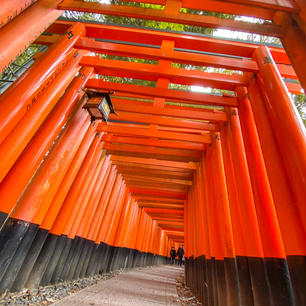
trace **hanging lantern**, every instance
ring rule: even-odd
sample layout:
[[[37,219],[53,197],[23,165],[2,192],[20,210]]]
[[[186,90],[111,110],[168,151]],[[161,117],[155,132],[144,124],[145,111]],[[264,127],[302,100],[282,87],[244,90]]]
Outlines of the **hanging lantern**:
[[[86,108],[89,113],[92,121],[98,120],[102,120],[107,122],[110,113],[115,113],[112,103],[110,95],[110,93],[102,92],[91,90],[85,90],[86,95],[88,96],[88,100],[87,102],[83,107],[85,110]]]

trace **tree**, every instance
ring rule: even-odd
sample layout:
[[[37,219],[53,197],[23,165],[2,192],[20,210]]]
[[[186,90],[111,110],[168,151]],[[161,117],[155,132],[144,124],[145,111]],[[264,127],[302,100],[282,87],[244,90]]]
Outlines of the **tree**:
[[[306,98],[305,94],[300,94],[302,95],[292,95],[292,98],[297,108],[299,114],[305,126],[306,126]]]

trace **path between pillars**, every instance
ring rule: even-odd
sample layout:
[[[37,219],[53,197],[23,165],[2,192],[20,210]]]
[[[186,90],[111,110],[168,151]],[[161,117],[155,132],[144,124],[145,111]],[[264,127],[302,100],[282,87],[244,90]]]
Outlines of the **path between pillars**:
[[[176,280],[183,271],[183,269],[177,266],[168,266],[161,266],[146,268],[132,270],[126,273],[123,273],[107,280],[101,280],[95,285],[86,288],[51,305],[52,306],[88,306],[92,305],[99,306],[118,306],[122,305],[127,306],[177,306],[181,305],[178,299],[176,287]]]

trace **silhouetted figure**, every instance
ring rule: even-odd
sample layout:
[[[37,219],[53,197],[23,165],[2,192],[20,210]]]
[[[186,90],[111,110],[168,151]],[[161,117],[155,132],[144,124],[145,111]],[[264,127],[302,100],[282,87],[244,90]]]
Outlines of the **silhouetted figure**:
[[[178,260],[178,264],[181,266],[183,261],[184,251],[184,249],[182,245],[180,245],[177,251]]]
[[[174,247],[171,247],[170,254],[170,263],[173,264],[175,263],[175,259],[177,255]]]

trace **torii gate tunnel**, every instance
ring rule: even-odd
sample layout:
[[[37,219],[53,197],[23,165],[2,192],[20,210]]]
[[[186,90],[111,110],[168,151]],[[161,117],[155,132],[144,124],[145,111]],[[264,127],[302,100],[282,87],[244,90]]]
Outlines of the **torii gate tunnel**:
[[[126,268],[169,263],[169,248],[183,244],[185,249],[185,272],[187,284],[206,306],[306,306],[306,153],[305,130],[292,103],[289,92],[297,94],[306,88],[306,0],[140,0],[157,6],[130,6],[126,3],[112,4],[78,0],[2,0],[0,10],[0,72],[4,71],[19,54],[32,43],[46,46],[47,51],[35,54],[34,62],[0,97],[0,225],[0,292],[18,290]],[[228,29],[280,38],[284,48],[240,41],[221,39],[214,36],[156,30],[125,25],[114,25],[58,19],[65,10],[179,23],[202,27]],[[108,122],[92,121],[87,110],[83,108],[88,99],[83,90],[110,92],[116,114],[110,114]],[[223,19],[217,15],[193,14],[194,10],[258,18],[264,22],[251,23],[242,18]],[[177,89],[173,84],[210,87],[224,94],[203,93]],[[136,85],[133,79],[149,81],[155,86]],[[198,67],[221,68],[204,71]]]

